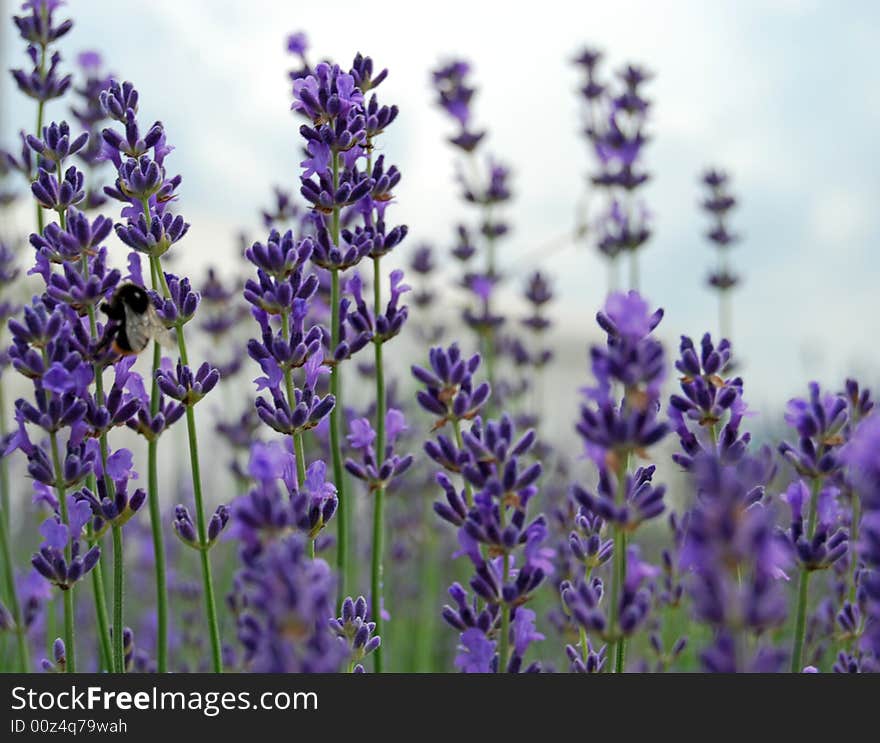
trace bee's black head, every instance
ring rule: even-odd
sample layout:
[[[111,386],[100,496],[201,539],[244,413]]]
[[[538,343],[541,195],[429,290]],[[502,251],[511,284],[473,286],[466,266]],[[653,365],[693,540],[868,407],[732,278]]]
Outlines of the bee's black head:
[[[117,290],[116,298],[138,314],[146,312],[150,302],[149,297],[143,288],[134,284],[129,283],[122,286]]]

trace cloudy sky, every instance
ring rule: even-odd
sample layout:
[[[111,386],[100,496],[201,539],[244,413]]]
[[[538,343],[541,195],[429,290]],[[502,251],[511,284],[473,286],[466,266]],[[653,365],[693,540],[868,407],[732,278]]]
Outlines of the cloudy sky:
[[[747,280],[734,301],[734,341],[744,359],[750,397],[757,408],[799,391],[812,376],[837,386],[851,370],[876,378],[878,319],[878,130],[880,126],[880,71],[874,61],[880,32],[880,9],[875,3],[786,0],[754,2],[544,2],[521,5],[452,0],[427,7],[414,2],[329,3],[211,0],[72,0],[67,9],[77,22],[62,47],[69,62],[80,49],[99,49],[112,70],[138,84],[144,118],[162,118],[177,149],[169,165],[185,177],[180,209],[193,225],[184,247],[191,262],[221,262],[233,254],[240,228],[258,238],[257,210],[268,202],[272,184],[295,185],[299,158],[296,123],[290,114],[284,37],[292,30],[307,31],[315,56],[347,60],[360,50],[392,70],[381,97],[400,106],[401,116],[385,140],[384,153],[404,174],[395,215],[411,227],[410,249],[423,240],[447,248],[455,221],[468,214],[456,199],[447,123],[435,108],[427,82],[431,66],[453,54],[471,59],[479,87],[476,120],[491,131],[488,148],[515,169],[514,235],[506,243],[502,264],[520,276],[538,264],[556,277],[562,358],[579,365],[606,282],[605,267],[589,247],[572,243],[575,207],[583,191],[588,154],[578,132],[577,76],[569,60],[584,43],[605,49],[611,69],[633,60],[657,72],[648,90],[656,100],[648,162],[654,177],[647,194],[657,230],[642,260],[644,292],[668,312],[661,329],[668,340],[716,327],[715,299],[702,285],[711,257],[700,236],[707,224],[697,208],[697,175],[709,164],[730,170],[741,205],[732,223],[746,238],[736,251],[736,264]],[[0,115],[4,136],[33,121],[33,109],[3,78]],[[3,67],[17,64],[24,50],[7,22],[1,34]],[[583,377],[582,365],[566,370],[573,388]],[[16,3],[5,0],[5,17]],[[59,105],[48,116],[64,116]]]

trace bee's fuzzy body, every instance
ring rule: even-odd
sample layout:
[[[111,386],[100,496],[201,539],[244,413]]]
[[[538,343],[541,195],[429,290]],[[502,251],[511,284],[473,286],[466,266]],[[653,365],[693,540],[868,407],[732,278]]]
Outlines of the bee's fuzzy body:
[[[108,340],[112,345],[113,350],[120,355],[135,355],[143,351],[151,340],[170,345],[172,341],[169,331],[162,323],[150,298],[145,289],[133,283],[127,283],[120,285],[109,301],[102,304],[101,309],[115,325]]]

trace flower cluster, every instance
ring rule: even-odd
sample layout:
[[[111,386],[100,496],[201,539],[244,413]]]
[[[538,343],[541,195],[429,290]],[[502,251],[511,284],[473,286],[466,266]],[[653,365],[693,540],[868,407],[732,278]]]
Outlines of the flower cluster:
[[[493,618],[477,627],[462,619],[468,605],[464,590],[456,583],[450,591],[454,598],[458,595],[459,611],[443,613],[451,626],[462,631],[461,644],[467,659],[458,664],[470,671],[494,671],[519,672],[525,653],[532,642],[544,638],[534,630],[534,613],[522,607],[552,570],[552,550],[546,549],[547,526],[543,516],[529,517],[529,506],[537,491],[536,483],[541,473],[541,463],[527,463],[529,452],[535,442],[535,432],[530,430],[517,439],[511,419],[505,416],[500,421],[490,421],[485,424],[478,418],[469,430],[462,434],[460,449],[447,440],[443,445],[449,448],[447,471],[461,473],[467,491],[459,492],[445,474],[439,472],[437,480],[445,492],[446,501],[435,503],[435,513],[458,529],[458,540],[463,554],[469,558],[475,570],[469,586],[486,605],[479,615]]]
[[[696,618],[712,626],[716,632],[714,640],[700,655],[704,669],[711,672],[778,671],[787,654],[767,644],[749,650],[748,636],[761,634],[783,622],[787,612],[780,579],[788,562],[788,554],[784,542],[775,530],[773,509],[763,502],[764,489],[772,474],[766,455],[746,456],[735,464],[726,464],[718,455],[700,455],[691,471],[692,483],[698,501],[690,514],[688,529],[680,556],[681,567],[691,571],[690,590]]]
[[[635,256],[651,236],[650,215],[637,193],[650,177],[644,168],[644,149],[649,139],[647,129],[650,101],[644,96],[643,85],[653,76],[643,68],[632,64],[623,68],[610,80],[603,82],[598,70],[603,56],[598,50],[587,48],[573,62],[584,73],[580,92],[583,102],[585,136],[589,145],[594,164],[590,177],[592,185],[604,192],[603,205],[594,229],[596,246],[613,264],[622,253],[632,253],[631,289],[637,289],[638,279]]]
[[[31,70],[14,68],[11,72],[19,90],[29,97],[38,101],[41,107],[47,101],[63,96],[72,83],[72,75],[60,75],[58,70],[61,60],[60,52],[51,50],[56,42],[70,31],[73,25],[72,20],[56,21],[55,12],[61,4],[58,0],[29,0],[22,5],[22,10],[27,12],[19,16],[14,16],[13,21],[21,37],[27,44],[27,54],[32,66]]]

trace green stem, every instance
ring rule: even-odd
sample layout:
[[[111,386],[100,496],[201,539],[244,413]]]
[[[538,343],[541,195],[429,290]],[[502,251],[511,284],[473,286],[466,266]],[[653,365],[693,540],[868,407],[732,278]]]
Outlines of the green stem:
[[[640,275],[638,259],[638,251],[635,250],[630,251],[630,275],[629,280],[630,286],[630,290],[638,292],[640,289]]]
[[[297,485],[298,489],[302,487],[305,481],[305,463],[304,446],[301,432],[297,432],[292,435],[292,444],[295,455],[297,475]],[[284,377],[288,402],[292,410],[295,406],[295,398],[291,368],[286,366],[284,370]],[[290,339],[289,322],[289,312],[285,309],[281,315],[281,322],[282,334],[285,341],[289,343]]]
[[[725,339],[730,340],[731,336],[731,312],[729,290],[723,289],[719,291],[719,327],[720,339]]]
[[[495,379],[496,341],[494,328],[489,327],[484,337],[486,372],[490,386],[494,391],[495,385]],[[489,228],[487,239],[487,271],[489,279],[494,283],[497,275],[496,258],[496,245],[495,238],[492,234],[491,206],[487,206],[485,210],[485,221]],[[494,396],[491,396],[487,404],[487,416],[492,415]],[[486,301],[487,315],[491,315],[491,301],[492,293]]]
[[[463,449],[464,445],[460,426],[460,422],[457,418],[452,420],[452,424],[456,442],[456,445],[459,450]],[[463,478],[465,490],[466,500],[468,507],[473,506],[473,495],[471,486],[467,479]]]
[[[199,538],[204,598],[212,651],[213,669],[215,673],[223,673],[222,656],[222,649],[208,546],[207,529],[202,492],[197,431],[193,405],[186,405],[186,417],[197,530]],[[182,364],[189,365],[183,326],[179,325],[177,329],[178,350]],[[155,257],[155,269],[165,297],[170,299],[170,292],[163,272],[160,258]]]
[[[610,294],[618,290],[620,284],[619,271],[619,258],[617,256],[607,259],[608,273],[608,282],[607,294]]]
[[[44,114],[45,102],[41,99],[38,103],[36,129],[35,135],[38,139],[42,139],[42,133]],[[45,226],[43,210],[40,204],[36,203],[36,210],[37,228],[38,234],[42,235]],[[41,45],[39,70],[40,68],[40,78],[45,80],[45,70],[47,49],[45,45]],[[59,172],[58,175],[60,179],[64,175]]]
[[[585,667],[586,667],[589,659],[588,642],[586,631],[583,626],[579,626],[579,638],[581,646],[582,652],[582,659]]]
[[[854,604],[857,592],[856,579],[856,575],[858,563],[858,553],[857,546],[859,537],[860,521],[860,499],[857,493],[853,492],[851,496],[852,500],[851,506],[852,510],[850,535],[849,540],[851,547],[852,554],[851,559],[851,576],[849,590],[849,601]]]
[[[305,483],[306,478],[304,442],[302,433],[298,432],[293,436],[295,456],[297,465],[297,472],[298,482],[301,487]]]
[[[509,649],[510,620],[511,610],[510,605],[502,598],[501,613],[501,624],[499,642],[499,660],[497,673],[506,673],[508,661]],[[505,552],[503,559],[502,585],[506,582],[510,568],[510,554]],[[501,508],[503,513],[504,506],[502,504]]]
[[[506,673],[509,653],[510,618],[511,608],[508,602],[501,597],[501,622],[499,642],[499,659],[497,673]],[[501,581],[502,588],[508,579],[510,569],[510,554],[506,550],[503,557]],[[506,506],[503,501],[499,505],[499,514],[500,530],[503,534],[506,524]]]
[[[791,673],[800,673],[803,667],[803,657],[806,626],[806,617],[809,595],[809,583],[811,571],[802,566],[800,572],[797,607],[795,618],[795,630],[791,658]],[[821,478],[817,477],[812,480],[807,529],[807,538],[812,539],[815,529],[817,517],[818,494],[821,487]]]
[[[622,529],[618,529],[619,541],[621,556],[619,563],[619,572],[617,578],[617,584],[622,588],[626,579],[626,568],[627,558],[626,554],[627,544],[627,533]],[[615,661],[615,673],[623,673],[625,669],[626,645],[626,638],[621,636],[617,644],[617,649]],[[618,616],[618,632],[620,622]]]
[[[111,673],[115,671],[109,620],[107,609],[102,563],[100,559],[92,571],[91,577],[96,609],[96,619],[98,627],[98,636],[102,656],[106,665],[106,670]]]
[[[10,491],[7,458],[3,456],[0,460],[0,556],[3,562],[4,579],[6,583],[9,605],[15,624],[15,630],[18,653],[19,669],[23,674],[30,671],[30,662],[26,628],[24,624],[14,576],[8,514],[10,514]],[[5,416],[5,393],[2,376],[0,379],[0,438],[5,438],[7,431]]]
[[[157,604],[157,671],[165,674],[168,670],[168,600],[164,540],[162,525],[158,470],[158,438],[151,435],[148,441],[148,499],[155,566],[155,573]],[[150,409],[152,418],[158,414],[160,405],[160,392],[157,381],[156,374],[161,364],[161,348],[159,343],[154,340],[151,379]],[[160,292],[161,288],[157,259],[150,257],[151,284],[154,291]],[[147,227],[151,225],[151,216],[148,199],[141,201]]]
[[[207,543],[207,532],[201,488],[198,446],[193,406],[187,406],[186,413],[190,455],[193,475],[194,494],[198,536],[202,547],[199,551],[201,563],[206,610],[211,641],[213,668],[215,673],[223,673],[222,656],[222,649],[211,568]]]
[[[114,670],[118,673],[125,673],[124,644],[124,568],[122,528],[114,524],[112,528],[114,560],[114,617],[113,642],[113,662]]]
[[[615,639],[609,644],[608,669],[621,674],[625,661],[625,638],[619,636],[620,630],[619,623],[620,595],[626,573],[626,536],[624,530],[616,523],[612,527],[614,540],[610,598],[610,627],[612,635]],[[627,453],[621,457],[617,473],[617,484],[616,501],[618,505],[622,505],[626,497],[626,476],[629,457]]]
[[[102,651],[108,670],[112,672],[119,667],[116,659],[111,650],[111,642],[101,562],[104,551],[96,564],[93,575],[93,591],[99,635]],[[106,432],[102,432],[99,439],[104,481],[108,497],[112,499],[115,497],[115,485],[111,477],[107,476],[108,445]],[[95,396],[99,405],[104,404],[103,369],[96,361],[93,365],[95,381]],[[97,324],[94,306],[88,303],[87,312],[89,320],[91,339],[96,342],[98,338]],[[122,606],[120,602],[119,606],[114,605],[114,618],[119,613],[118,621],[114,624],[117,632],[121,632],[122,622]],[[82,276],[87,279],[89,275],[88,256],[84,253],[81,259]],[[123,574],[117,575],[114,569],[114,581],[122,582]],[[115,601],[117,592],[121,603],[122,591],[114,592]],[[63,223],[65,217],[63,213],[59,213],[59,220]],[[97,491],[93,476],[91,475],[92,487]]]
[[[382,632],[383,622],[382,617],[383,559],[385,535],[384,498],[384,487],[377,487],[374,493],[372,562],[371,567],[371,596],[372,618],[376,625],[376,632],[382,639],[382,645],[374,651],[374,671],[382,674],[384,656],[383,651],[388,641]],[[376,392],[376,450],[377,466],[384,460],[386,444],[385,437],[386,393],[384,378],[383,351],[383,339],[374,339]],[[381,301],[381,282],[380,257],[373,259],[374,275],[374,317],[378,318],[382,310]]]
[[[343,466],[340,427],[340,418],[344,415],[340,381],[341,369],[339,364],[335,364],[331,367],[330,388],[336,402],[330,414],[330,436],[333,472],[339,504],[337,523],[338,536],[337,563],[339,574],[339,593],[338,602],[340,606],[349,589],[351,564],[352,506],[345,494],[345,472]],[[339,308],[340,292],[339,269],[331,269],[331,353],[340,341],[340,326]],[[334,245],[338,245],[340,237],[340,209],[334,205],[331,218],[331,238]],[[334,151],[332,155],[332,174],[334,189],[338,188],[340,165],[338,153]]]
[[[157,669],[159,673],[166,673],[168,669],[167,641],[168,633],[168,606],[164,542],[159,491],[158,460],[158,438],[152,435],[148,441],[148,498],[153,547],[154,552],[158,626],[157,627]],[[151,381],[151,392],[150,405],[151,417],[155,417],[159,412],[160,394],[156,377],[156,373],[161,364],[161,348],[158,342],[154,342]],[[158,280],[155,275],[155,263],[151,258],[151,267],[153,274],[153,290],[159,290]]]
[[[806,622],[806,612],[808,600],[809,583],[811,572],[807,570],[802,569],[800,574],[798,592],[798,600],[796,614],[796,619],[794,641],[792,653],[791,670],[792,673],[800,673],[803,667],[803,649],[805,636]]]
[[[64,636],[66,656],[66,672],[75,673],[76,669],[76,659],[74,617],[73,584],[62,592],[64,607]],[[66,499],[66,493],[56,431],[50,434],[50,441],[53,465],[56,481],[56,489],[62,521],[65,525],[69,525],[68,509]],[[71,564],[72,550],[70,538],[64,550],[67,564]]]
[[[350,553],[350,541],[352,510],[350,502],[344,494],[344,473],[341,450],[340,419],[342,412],[342,402],[340,398],[340,367],[338,363],[332,366],[330,382],[331,392],[335,399],[335,404],[330,414],[330,439],[333,471],[339,504],[339,511],[337,521],[337,566],[339,574],[339,604],[348,594],[348,584]],[[331,274],[331,348],[335,348],[339,341],[339,271],[334,269]]]

